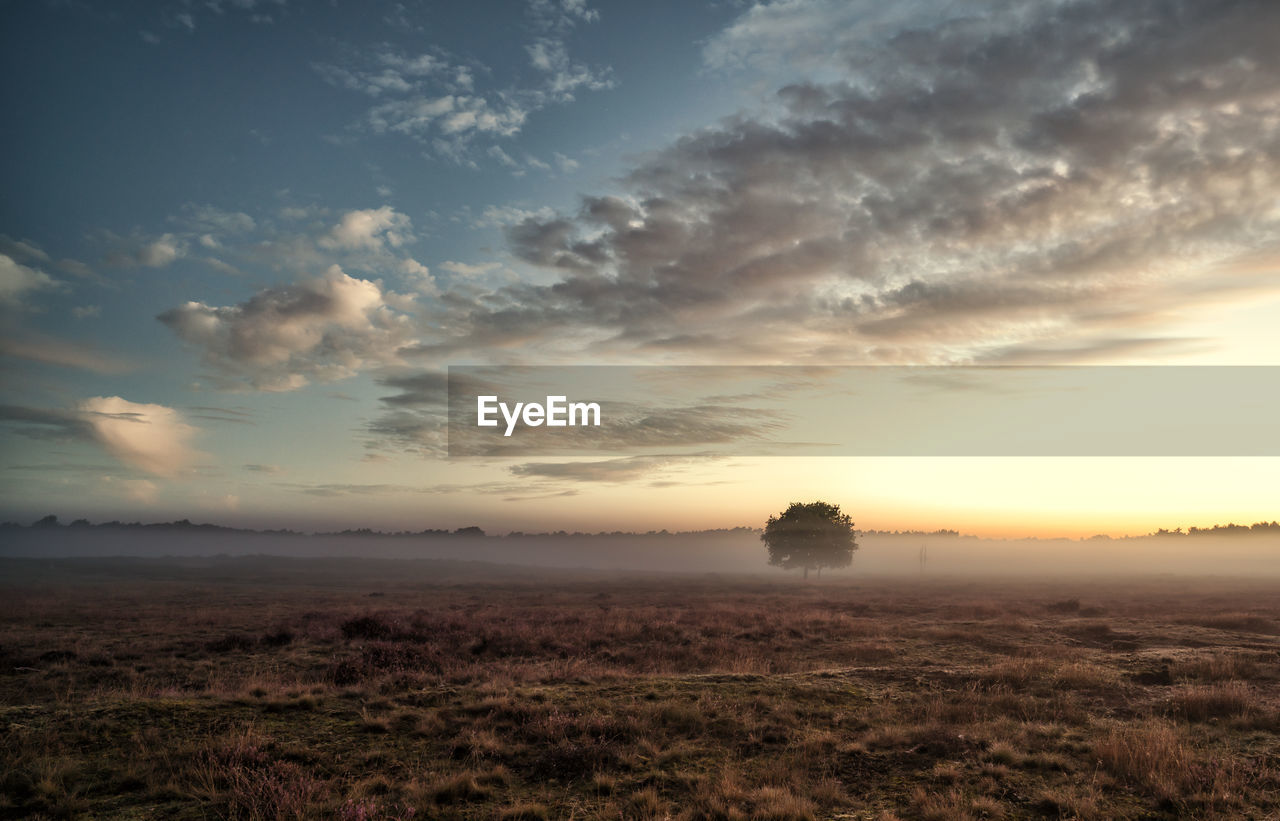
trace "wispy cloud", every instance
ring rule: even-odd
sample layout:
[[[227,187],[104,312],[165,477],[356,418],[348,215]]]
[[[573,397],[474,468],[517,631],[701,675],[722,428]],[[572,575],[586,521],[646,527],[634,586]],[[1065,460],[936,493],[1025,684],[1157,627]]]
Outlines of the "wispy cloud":
[[[313,68],[325,81],[336,87],[366,95],[374,101],[357,129],[376,135],[399,135],[419,140],[437,155],[461,164],[474,165],[483,157],[515,170],[534,162],[522,163],[496,142],[517,136],[524,128],[530,116],[549,105],[571,103],[581,91],[598,91],[612,88],[615,82],[608,66],[592,66],[571,59],[566,38],[574,26],[599,20],[599,13],[584,2],[556,3],[538,1],[527,6],[531,39],[525,48],[534,77],[532,82],[518,75],[505,83],[492,83],[490,68],[461,58],[435,46],[414,54],[385,48],[373,54],[352,55],[343,65],[330,62],[314,63]],[[480,140],[484,151],[472,151],[472,144]]]
[[[186,256],[189,251],[189,245],[186,239],[172,233],[167,233],[157,236],[150,236],[138,233],[127,237],[118,235],[108,230],[100,232],[101,239],[108,247],[103,261],[109,266],[128,268],[144,267],[155,268],[163,268]]]
[[[0,254],[0,308],[14,309],[23,307],[25,299],[32,293],[40,291],[56,291],[64,286],[39,269],[22,264],[5,254]]]
[[[135,369],[137,364],[124,357],[112,353],[101,345],[82,343],[24,331],[20,336],[0,337],[0,355],[61,367],[66,367],[104,374],[117,374]]]
[[[676,466],[683,466],[716,458],[713,454],[697,455],[648,455],[598,460],[551,462],[532,462],[513,465],[509,470],[515,476],[527,478],[538,478],[587,483],[621,483],[632,482],[660,471],[664,471]],[[670,480],[663,480],[669,485],[678,484]]]

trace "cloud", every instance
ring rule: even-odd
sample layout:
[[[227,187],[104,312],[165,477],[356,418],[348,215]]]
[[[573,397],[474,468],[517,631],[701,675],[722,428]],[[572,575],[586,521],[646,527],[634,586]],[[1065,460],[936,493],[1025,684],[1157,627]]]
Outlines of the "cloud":
[[[425,373],[384,377],[379,384],[399,392],[379,398],[385,408],[365,426],[370,438],[365,445],[374,451],[383,450],[438,458],[446,455],[448,439],[447,398],[447,379],[444,373]]]
[[[524,208],[512,205],[496,206],[491,205],[484,208],[480,217],[472,220],[472,226],[478,228],[485,228],[500,227],[519,223],[529,219],[542,220],[548,220],[555,217],[554,210],[546,206],[535,209]]]
[[[599,21],[599,12],[589,7],[588,0],[530,0],[527,7],[528,13],[535,27],[540,30],[565,32],[579,23],[590,23]]]
[[[21,308],[25,299],[30,293],[38,291],[56,290],[61,287],[59,283],[40,270],[22,265],[6,254],[0,254],[0,307]]]
[[[13,357],[63,367],[69,367],[104,374],[115,374],[130,371],[136,367],[135,363],[104,350],[101,345],[90,345],[27,332],[21,337],[0,337],[0,356]]]
[[[206,265],[213,270],[223,274],[234,276],[239,276],[243,273],[237,268],[216,258],[209,257],[200,260]]]
[[[160,238],[142,247],[138,253],[137,260],[139,264],[150,267],[162,267],[171,263],[185,254],[185,247],[176,242],[171,234],[165,234]]]
[[[95,305],[86,305],[73,307],[71,313],[77,319],[93,318],[101,315],[101,306]]]
[[[499,146],[495,145],[490,147],[487,152],[489,156],[495,159],[501,164],[509,168],[516,169],[521,168],[520,164]]]
[[[329,233],[317,242],[321,247],[332,250],[380,250],[388,246],[395,248],[414,240],[410,218],[388,206],[383,206],[376,209],[356,210],[345,213],[338,224],[333,226]]]
[[[382,412],[367,424],[366,431],[370,436],[365,445],[373,451],[384,450],[427,457],[442,457],[447,454],[448,434],[448,419],[447,412],[449,377],[443,370],[386,374],[377,380],[378,384],[395,392],[379,398],[383,406]],[[478,388],[480,383],[467,382],[465,376],[456,376],[455,387]]]
[[[551,38],[540,38],[526,48],[532,67],[546,74],[547,78],[544,93],[554,102],[570,102],[574,100],[574,92],[580,89],[596,91],[614,88],[614,82],[608,69],[594,70],[584,64],[571,62],[564,41]]]
[[[188,409],[196,412],[192,417],[216,422],[247,425],[256,425],[252,413],[244,409],[236,408],[227,408],[215,406],[192,406]]]
[[[98,275],[85,263],[72,259],[66,258],[58,261],[57,265],[60,270],[78,277],[89,279],[99,279]]]
[[[662,469],[706,459],[706,456],[672,455],[646,455],[602,460],[562,462],[535,462],[513,465],[509,469],[512,474],[519,477],[594,483],[617,483],[632,482]]]
[[[177,411],[164,405],[135,403],[117,396],[88,398],[79,403],[78,409],[91,437],[120,461],[147,472],[162,476],[175,476],[188,469],[201,455],[188,444],[199,431],[185,422]]]
[[[425,295],[432,295],[437,293],[438,289],[434,279],[428,267],[411,258],[406,258],[398,261],[395,266],[397,273],[416,291]]]
[[[181,216],[176,219],[195,232],[210,235],[219,235],[240,234],[254,231],[257,227],[257,221],[251,216],[242,212],[225,210],[210,204],[187,203],[183,206]]]
[[[1008,3],[992,12],[929,20],[915,3],[879,15],[880,3],[786,2],[755,6],[740,19],[758,44],[772,37],[779,55],[812,48],[815,36],[837,50],[780,87],[770,105],[687,135],[636,163],[611,196],[585,196],[577,214],[532,215],[504,228],[510,251],[521,261],[551,271],[554,283],[507,285],[460,302],[440,335],[417,348],[426,357],[536,346],[572,357],[588,339],[592,355],[685,357],[703,361],[844,362],[945,362],[987,360],[1028,347],[1074,351],[1090,341],[1152,336],[1152,326],[1219,300],[1280,292],[1280,268],[1235,270],[1232,262],[1260,252],[1275,255],[1280,228],[1280,56],[1271,45],[1280,35],[1280,5],[1260,3]]]
[[[495,262],[472,264],[449,260],[441,264],[441,268],[456,275],[464,277],[479,277],[501,267],[500,263]]]
[[[730,25],[705,41],[703,55],[705,64],[712,69],[740,69],[750,67],[766,72],[825,69],[837,70],[861,49],[872,48],[905,30],[945,26],[959,20],[992,19],[1026,13],[1034,0],[951,0],[944,4],[904,0],[890,4],[873,0],[778,0],[754,3]]]
[[[16,260],[33,260],[37,262],[50,262],[50,256],[37,245],[29,240],[16,240],[4,234],[0,234],[0,253],[8,256]]]
[[[376,133],[398,133],[408,135],[422,135],[436,130],[449,139],[443,146],[458,149],[471,137],[480,134],[500,137],[512,137],[521,130],[530,112],[528,106],[512,94],[499,92],[492,98],[466,94],[434,96],[418,95],[373,107],[368,114],[368,125]]]
[[[244,464],[243,469],[250,472],[263,473],[270,475],[278,475],[283,473],[284,469],[277,465],[263,464]]]
[[[382,484],[332,483],[316,484],[294,483],[278,483],[278,486],[306,495],[322,497],[355,497],[411,494],[436,496],[460,494],[473,497],[481,494],[504,496],[503,501],[519,501],[556,496],[576,496],[578,491],[570,489],[528,494],[529,482],[505,481],[506,482],[451,483],[416,486],[386,483]],[[365,461],[382,461],[374,456],[367,457]]]
[[[537,80],[531,83],[519,73],[505,82],[477,88],[477,76],[492,76],[491,69],[455,57],[435,46],[415,55],[385,48],[372,54],[354,55],[345,66],[319,62],[312,67],[324,80],[335,87],[367,95],[373,102],[357,127],[377,135],[402,135],[429,145],[436,155],[464,166],[475,166],[482,155],[520,174],[518,160],[494,141],[519,135],[532,114],[551,105],[571,103],[577,92],[606,90],[615,86],[609,66],[592,67],[571,59],[565,39],[576,25],[598,21],[599,13],[582,2],[555,3],[538,1],[526,6],[532,38],[525,48]],[[480,139],[485,149],[473,152],[472,144]]]
[[[705,456],[714,448],[750,441],[767,441],[784,427],[778,406],[796,391],[811,386],[803,377],[788,372],[787,378],[763,391],[757,385],[751,394],[711,395],[710,388],[724,389],[726,374],[700,369],[696,375],[677,372],[671,384],[640,383],[638,393],[597,397],[606,425],[559,430],[544,427],[523,429],[514,440],[467,427],[464,420],[475,411],[473,407],[455,407],[455,430],[447,429],[450,381],[457,397],[487,394],[506,396],[523,395],[525,374],[520,367],[508,372],[425,371],[385,374],[376,381],[393,392],[379,398],[384,410],[366,425],[368,447],[427,456],[460,455],[514,458],[537,454],[657,451],[664,454],[679,448],[696,448]],[[591,385],[591,371],[570,371],[560,374],[557,389],[576,396],[575,380],[583,380],[578,389]],[[738,387],[744,377],[740,375],[727,384]]]
[[[563,173],[571,173],[579,168],[579,162],[558,152],[552,152],[558,168]]]
[[[206,0],[199,5],[186,1],[179,5],[157,4],[153,11],[156,15],[155,22],[158,26],[190,35],[198,29],[204,14],[209,13],[220,16],[228,12],[246,14],[249,21],[255,24],[271,24],[275,19],[272,14],[263,13],[255,10],[269,4],[282,10],[288,0]],[[137,33],[148,44],[158,44],[162,39],[152,31],[143,29]]]
[[[285,206],[280,209],[279,214],[283,219],[291,221],[308,220],[318,218],[324,216],[328,210],[317,206]]]
[[[414,330],[408,316],[390,305],[391,300],[403,305],[403,301],[377,283],[348,276],[335,264],[321,277],[305,278],[296,284],[264,289],[245,302],[231,306],[213,306],[193,301],[160,314],[158,318],[183,340],[203,350],[205,361],[218,369],[221,374],[260,390],[282,391],[300,388],[311,380],[330,381],[350,377],[367,365],[396,362],[398,348],[413,341]],[[369,226],[360,222],[351,230],[357,236]]]
[[[331,65],[319,64],[313,67],[326,81],[335,86],[364,93],[373,97],[377,97],[388,91],[397,91],[406,92],[411,90],[413,86],[397,72],[388,68],[377,72],[357,72]]]
[[[14,405],[0,405],[0,421],[16,427],[19,432],[31,438],[60,440],[65,439],[88,439],[89,430],[82,416],[75,412],[51,408],[42,408]]]
[[[112,246],[104,258],[107,264],[119,267],[148,267],[157,268],[164,267],[185,256],[189,252],[186,240],[170,232],[153,239],[136,235],[125,238],[108,231],[102,231],[102,236]]]
[[[486,456],[512,458],[532,455],[647,451],[657,449],[731,447],[746,442],[769,442],[770,437],[783,429],[782,414],[774,408],[704,403],[660,405],[613,399],[600,399],[601,415],[608,423],[600,426],[581,426],[562,430],[543,427],[522,429],[518,437],[508,438],[456,423],[447,444],[449,453],[455,456]]]
[[[395,494],[410,494],[427,492],[426,488],[394,484],[352,484],[340,483],[318,484],[281,483],[281,486],[309,495],[325,497],[376,496]]]
[[[363,59],[362,66],[352,67],[318,64],[312,66],[326,81],[337,87],[360,92],[378,100],[364,117],[364,127],[376,134],[400,134],[424,139],[433,134],[443,137],[440,147],[445,155],[460,158],[468,141],[477,135],[509,137],[520,131],[535,100],[515,89],[498,89],[477,93],[472,71],[441,50],[412,56],[385,50]],[[490,155],[502,162],[511,158],[494,145],[499,153]]]

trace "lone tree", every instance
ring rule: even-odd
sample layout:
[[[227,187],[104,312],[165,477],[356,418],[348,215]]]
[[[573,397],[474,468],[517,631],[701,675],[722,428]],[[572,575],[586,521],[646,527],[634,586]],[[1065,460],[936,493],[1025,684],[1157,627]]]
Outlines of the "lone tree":
[[[857,547],[853,522],[849,515],[842,513],[838,505],[817,501],[809,503],[792,503],[780,516],[771,516],[768,520],[761,538],[768,548],[769,564],[787,569],[803,568],[806,580],[811,567],[820,574],[823,567],[837,568],[849,566]]]

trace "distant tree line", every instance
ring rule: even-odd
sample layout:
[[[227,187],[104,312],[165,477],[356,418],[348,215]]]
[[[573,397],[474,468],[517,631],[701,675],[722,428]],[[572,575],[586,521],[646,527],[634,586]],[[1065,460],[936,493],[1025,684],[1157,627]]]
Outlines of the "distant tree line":
[[[490,536],[482,528],[474,525],[452,529],[427,529],[416,531],[385,531],[369,528],[347,529],[342,531],[309,533],[288,529],[269,529],[263,530],[231,527],[206,523],[194,523],[187,519],[170,522],[150,523],[112,521],[94,524],[82,518],[63,525],[56,515],[50,514],[26,526],[15,522],[0,522],[0,529],[129,530],[199,532],[206,533],[306,536],[379,537],[395,538],[418,537],[481,537]],[[733,534],[756,535],[760,532],[758,528],[736,527],[693,531],[652,530],[645,532],[612,531],[608,532],[568,532],[563,530],[552,532],[530,533],[514,531],[496,538],[589,538],[682,537]]]
[[[1210,528],[1188,527],[1185,532],[1181,527],[1171,530],[1161,528],[1150,535],[1161,537],[1194,536],[1213,536],[1262,535],[1280,535],[1280,524],[1276,521],[1255,523],[1251,525],[1238,525],[1231,523],[1224,525],[1215,525]]]
[[[482,537],[491,535],[478,526],[469,526],[452,529],[436,529],[389,531],[361,528],[330,532],[309,533],[288,529],[257,529],[231,527],[207,523],[194,523],[187,519],[170,522],[151,523],[111,521],[95,524],[83,518],[64,524],[53,514],[42,517],[29,525],[12,522],[0,522],[0,530],[57,528],[62,529],[140,530],[292,536],[397,537]],[[550,532],[532,532],[514,531],[496,538],[625,538],[648,537],[689,537],[719,535],[745,535],[760,536],[761,528],[741,527],[683,531],[653,530],[645,532],[626,531],[570,532],[562,530]],[[1154,537],[1280,535],[1280,523],[1273,521],[1242,525],[1232,523],[1205,528],[1197,527],[1168,529],[1162,528],[1145,536],[1126,536],[1125,539]],[[952,529],[928,530],[859,530],[862,536],[924,538],[978,538]],[[1109,536],[1095,536],[1091,539],[1109,539]]]

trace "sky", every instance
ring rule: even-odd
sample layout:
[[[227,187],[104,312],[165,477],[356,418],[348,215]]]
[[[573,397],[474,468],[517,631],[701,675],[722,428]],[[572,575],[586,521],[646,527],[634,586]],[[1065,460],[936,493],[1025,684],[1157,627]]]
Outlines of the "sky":
[[[645,530],[756,526],[792,501],[819,497],[842,505],[864,529],[951,528],[993,536],[1127,534],[1167,527],[1276,519],[1280,458],[671,456],[627,447],[593,459],[447,459],[440,389],[449,365],[1280,365],[1280,6],[1272,2],[807,0],[629,3],[568,0],[450,3],[237,0],[100,3],[0,1],[0,192],[0,519],[188,519],[258,527],[414,529],[479,525],[489,530]]]

